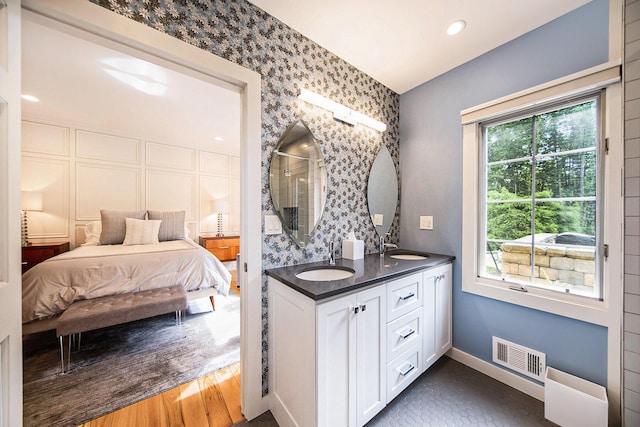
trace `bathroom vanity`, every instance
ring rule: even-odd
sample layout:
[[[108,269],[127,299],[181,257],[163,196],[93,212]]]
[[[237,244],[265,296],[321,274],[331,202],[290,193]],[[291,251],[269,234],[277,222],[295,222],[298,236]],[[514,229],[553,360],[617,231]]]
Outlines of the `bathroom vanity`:
[[[398,250],[380,254],[370,254],[359,260],[338,259],[332,267],[325,262],[285,267],[267,270],[269,289],[269,355],[271,410],[280,426],[363,426],[451,347],[451,263],[455,257],[445,255],[410,253]]]

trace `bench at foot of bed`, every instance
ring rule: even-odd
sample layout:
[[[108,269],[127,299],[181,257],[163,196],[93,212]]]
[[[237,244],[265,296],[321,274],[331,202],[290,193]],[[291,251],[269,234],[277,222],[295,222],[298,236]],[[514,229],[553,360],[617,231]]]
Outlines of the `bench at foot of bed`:
[[[109,296],[93,299],[77,301],[70,305],[58,318],[56,324],[56,333],[60,340],[62,373],[65,373],[65,358],[67,362],[67,370],[71,368],[71,337],[84,332],[135,321],[176,311],[176,322],[180,325],[182,312],[187,306],[187,294],[182,286],[174,286],[131,293]]]

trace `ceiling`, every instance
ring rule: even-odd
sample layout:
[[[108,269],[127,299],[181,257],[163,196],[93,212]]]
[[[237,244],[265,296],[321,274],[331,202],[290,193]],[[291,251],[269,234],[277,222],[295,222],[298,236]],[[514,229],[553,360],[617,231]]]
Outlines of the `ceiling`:
[[[172,66],[168,68],[130,56],[113,46],[107,47],[33,21],[26,17],[23,21],[23,92],[37,96],[40,103],[22,102],[24,117],[73,124],[95,130],[109,131],[153,141],[236,155],[240,154],[240,95],[236,90]],[[396,0],[250,0],[256,5],[400,94],[582,5],[590,0]],[[445,35],[447,24],[462,18],[468,23],[465,31],[454,37]]]
[[[317,43],[396,92],[401,94],[407,91],[585,4],[590,0],[340,0],[248,0],[252,3]],[[450,23],[461,19],[467,22],[466,30],[455,36],[447,36],[446,31]]]
[[[23,18],[22,81],[22,93],[36,96],[41,102],[22,101],[23,115],[27,118],[47,120],[65,124],[69,123],[92,130],[114,132],[122,136],[135,137],[156,142],[234,155],[240,155],[240,134],[241,100],[239,92],[233,88],[220,86],[204,76],[187,75],[185,70],[172,69],[141,60],[124,53],[54,29]]]

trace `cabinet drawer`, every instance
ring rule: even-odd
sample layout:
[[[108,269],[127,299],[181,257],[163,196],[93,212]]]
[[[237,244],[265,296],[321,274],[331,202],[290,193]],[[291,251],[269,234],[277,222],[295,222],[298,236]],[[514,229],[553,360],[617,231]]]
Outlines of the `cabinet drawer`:
[[[387,320],[391,321],[422,306],[422,273],[412,275],[387,283]]]
[[[240,238],[220,238],[218,239],[204,239],[204,247],[207,249],[225,249],[231,247],[238,247],[240,244]]]
[[[417,347],[403,354],[399,357],[395,359],[387,365],[387,404],[393,399],[421,374],[421,350]]]
[[[200,237],[200,244],[217,258],[221,261],[232,261],[236,259],[236,255],[240,252],[240,237],[218,238],[210,238]]]
[[[422,340],[422,309],[417,309],[387,324],[387,360],[393,360],[402,353],[409,350],[412,346],[421,346]]]

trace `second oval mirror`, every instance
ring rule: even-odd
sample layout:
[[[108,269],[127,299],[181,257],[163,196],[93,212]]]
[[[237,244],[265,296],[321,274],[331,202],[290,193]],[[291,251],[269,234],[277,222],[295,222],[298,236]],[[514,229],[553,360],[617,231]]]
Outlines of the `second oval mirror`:
[[[288,127],[280,139],[272,156],[269,175],[271,196],[277,213],[285,230],[296,243],[302,248],[309,242],[311,234],[319,221],[324,208],[326,197],[326,191],[327,173],[322,154],[310,130],[302,121],[297,121]]]
[[[369,175],[367,196],[369,212],[378,235],[382,236],[389,231],[395,216],[398,200],[398,183],[396,169],[392,158],[387,148],[383,146],[377,155],[374,161]]]

